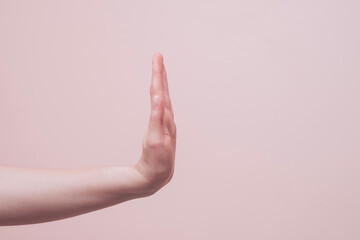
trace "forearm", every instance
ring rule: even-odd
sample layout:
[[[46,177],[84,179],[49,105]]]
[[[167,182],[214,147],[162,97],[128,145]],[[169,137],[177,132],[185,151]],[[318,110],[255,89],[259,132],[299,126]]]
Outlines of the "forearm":
[[[16,225],[37,223],[58,220],[71,217],[111,206],[131,199],[148,196],[152,193],[146,192],[143,180],[138,171],[131,167],[97,167],[78,169],[68,169],[64,170],[54,169],[37,169],[0,166],[0,225]]]

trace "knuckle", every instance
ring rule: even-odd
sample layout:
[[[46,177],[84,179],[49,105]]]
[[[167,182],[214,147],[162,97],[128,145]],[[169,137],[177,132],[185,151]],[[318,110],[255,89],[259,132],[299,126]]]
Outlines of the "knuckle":
[[[150,88],[149,93],[150,91],[150,95],[154,95],[158,94],[160,96],[162,92],[162,90],[158,88],[157,87],[152,85]]]
[[[166,108],[165,109],[166,118],[167,118],[169,122],[173,122],[174,118],[173,120],[173,116],[170,110]]]
[[[165,147],[165,143],[162,140],[158,139],[154,139],[147,141],[147,144],[146,144],[148,148],[153,149],[160,149]]]

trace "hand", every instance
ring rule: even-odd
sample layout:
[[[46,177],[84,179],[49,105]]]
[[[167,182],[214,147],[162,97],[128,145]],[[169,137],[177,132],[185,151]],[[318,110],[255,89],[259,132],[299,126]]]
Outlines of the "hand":
[[[163,57],[159,52],[153,57],[152,64],[152,77],[150,90],[151,106],[151,112],[147,131],[144,137],[142,145],[142,155],[135,167],[145,179],[146,187],[150,192],[154,193],[169,182],[173,176],[176,145],[176,126],[174,120],[174,116],[169,94],[166,71],[163,61]]]

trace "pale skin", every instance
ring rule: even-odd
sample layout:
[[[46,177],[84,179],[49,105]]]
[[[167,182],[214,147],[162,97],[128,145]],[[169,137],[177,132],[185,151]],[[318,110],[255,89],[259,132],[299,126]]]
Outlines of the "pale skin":
[[[101,209],[133,199],[150,196],[154,194],[171,180],[174,172],[174,167],[176,144],[176,128],[173,111],[170,99],[166,72],[162,54],[156,53],[152,61],[152,74],[150,90],[151,110],[148,127],[143,140],[141,157],[135,165],[131,166],[96,167],[77,169],[45,169],[25,168],[6,166],[0,166],[0,226],[32,224],[53,221],[72,217]]]

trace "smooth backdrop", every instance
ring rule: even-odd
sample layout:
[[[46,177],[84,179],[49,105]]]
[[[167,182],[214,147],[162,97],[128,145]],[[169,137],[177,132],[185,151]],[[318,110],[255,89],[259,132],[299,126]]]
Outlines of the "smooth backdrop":
[[[154,196],[129,202],[69,219],[41,224],[0,228],[0,240],[30,239],[35,240],[94,239],[153,239],[162,240],[207,239],[301,240],[305,239],[360,240],[360,46],[360,1],[320,0],[289,1],[281,0],[201,0],[166,1],[76,0],[0,0],[0,164],[39,168],[70,168],[135,164],[139,158],[150,111],[149,90],[151,71],[151,58],[157,50],[164,54],[178,132],[176,170],[173,180]]]

